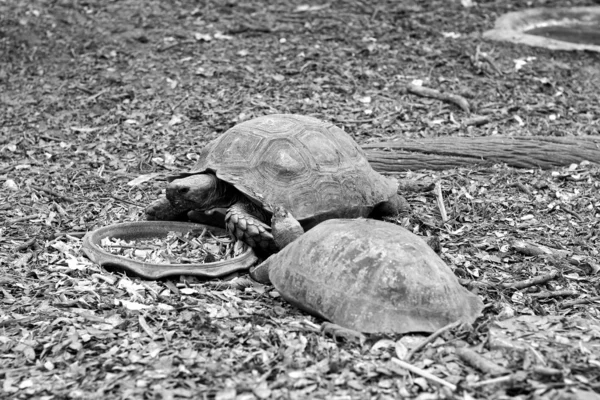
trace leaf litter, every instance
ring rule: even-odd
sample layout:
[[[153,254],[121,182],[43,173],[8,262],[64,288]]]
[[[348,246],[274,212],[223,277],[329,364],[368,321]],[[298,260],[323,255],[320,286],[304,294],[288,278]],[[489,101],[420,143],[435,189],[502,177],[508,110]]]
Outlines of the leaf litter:
[[[0,398],[73,398],[359,399],[432,398],[541,399],[598,398],[600,370],[599,360],[600,168],[591,161],[549,171],[512,169],[502,165],[399,173],[398,177],[413,181],[440,182],[440,191],[406,192],[413,212],[394,221],[421,235],[439,239],[442,256],[466,287],[482,296],[487,306],[483,317],[473,326],[453,326],[434,335],[369,336],[364,343],[337,342],[319,332],[320,321],[288,305],[273,288],[254,284],[241,274],[216,283],[189,277],[152,282],[97,267],[81,255],[81,239],[87,231],[110,224],[141,219],[143,208],[164,192],[164,174],[189,168],[204,145],[238,122],[271,112],[291,112],[316,116],[342,126],[361,144],[380,140],[445,136],[598,135],[600,120],[597,55],[567,53],[480,41],[477,33],[490,28],[496,15],[522,7],[522,2],[440,2],[336,2],[300,5],[292,2],[143,2],[86,2],[0,1],[0,177],[3,186],[0,201]],[[415,80],[442,93],[459,93],[484,123],[468,124],[472,117],[452,103],[410,95],[405,86]],[[561,6],[554,1],[532,1],[532,6]],[[514,60],[527,60],[517,71]]]
[[[168,232],[166,237],[159,237],[131,240],[109,237],[103,238],[100,245],[110,253],[122,256],[143,262],[162,264],[211,263],[231,259],[241,255],[245,249],[243,243],[235,240],[231,235],[215,235],[206,228],[199,232]]]

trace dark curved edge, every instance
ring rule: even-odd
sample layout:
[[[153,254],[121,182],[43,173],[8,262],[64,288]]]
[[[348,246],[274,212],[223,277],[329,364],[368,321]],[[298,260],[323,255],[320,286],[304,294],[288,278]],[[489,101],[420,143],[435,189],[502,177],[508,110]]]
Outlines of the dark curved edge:
[[[83,251],[90,260],[102,266],[112,266],[126,270],[146,279],[159,279],[171,276],[182,275],[189,275],[206,278],[215,278],[224,276],[240,270],[247,270],[259,260],[252,249],[248,247],[246,251],[236,258],[218,262],[199,264],[160,264],[140,262],[129,258],[113,254],[102,249],[99,244],[103,238],[114,237],[128,240],[155,237],[164,237],[171,231],[180,232],[201,231],[205,228],[216,234],[222,234],[227,232],[223,229],[207,225],[193,223],[170,221],[139,221],[112,225],[103,227],[86,234],[83,240]]]
[[[249,272],[251,278],[260,283],[266,285],[272,284],[268,275],[269,269],[268,263],[264,262],[256,266],[251,268]]]

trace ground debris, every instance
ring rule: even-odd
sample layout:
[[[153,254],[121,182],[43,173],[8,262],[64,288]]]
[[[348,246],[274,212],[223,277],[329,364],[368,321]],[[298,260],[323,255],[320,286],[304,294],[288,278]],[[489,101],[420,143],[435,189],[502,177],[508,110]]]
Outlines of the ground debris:
[[[472,326],[454,326],[428,339],[421,335],[389,336],[365,335],[365,341],[336,341],[320,332],[322,322],[287,304],[272,287],[250,283],[244,275],[226,281],[208,282],[189,276],[151,282],[104,270],[81,255],[81,236],[99,227],[143,218],[143,208],[164,193],[165,181],[151,178],[188,170],[200,156],[203,145],[238,123],[264,114],[289,112],[313,116],[339,124],[361,144],[394,140],[463,136],[596,136],[600,130],[597,55],[567,53],[481,42],[478,33],[492,27],[494,15],[525,6],[520,1],[475,2],[467,9],[460,2],[436,1],[329,2],[305,5],[286,0],[178,2],[122,0],[118,2],[0,1],[0,221],[0,398],[83,398],[358,399],[435,398],[538,399],[597,398],[600,390],[600,292],[600,169],[596,159],[549,171],[507,168],[501,164],[441,171],[410,171],[397,177],[415,184],[403,190],[412,210],[393,221],[422,236],[439,238],[441,255],[457,276],[486,301],[485,315]],[[455,349],[467,347],[509,373],[495,377],[461,360]],[[440,93],[453,93],[466,101],[461,106],[408,93],[405,87],[415,80]],[[520,240],[551,252],[525,253],[513,245]],[[530,6],[556,6],[563,2],[534,0]]]
[[[166,238],[153,238],[130,240],[126,240],[115,238],[104,238],[100,244],[103,248],[113,254],[127,257],[143,262],[159,264],[211,263],[230,259],[236,257],[242,253],[244,248],[240,242],[233,239],[230,235],[216,236],[206,229],[200,233],[188,232],[184,233],[174,232],[168,232]]]

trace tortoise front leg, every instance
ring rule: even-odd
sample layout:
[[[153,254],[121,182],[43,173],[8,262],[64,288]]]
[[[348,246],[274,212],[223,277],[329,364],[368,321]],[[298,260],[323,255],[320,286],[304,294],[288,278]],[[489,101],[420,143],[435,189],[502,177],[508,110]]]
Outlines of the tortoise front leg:
[[[226,228],[231,233],[237,238],[253,248],[264,251],[269,253],[273,253],[277,251],[277,247],[273,239],[270,226],[264,222],[265,219],[264,212],[252,204],[243,202],[237,202],[229,208],[225,218]]]

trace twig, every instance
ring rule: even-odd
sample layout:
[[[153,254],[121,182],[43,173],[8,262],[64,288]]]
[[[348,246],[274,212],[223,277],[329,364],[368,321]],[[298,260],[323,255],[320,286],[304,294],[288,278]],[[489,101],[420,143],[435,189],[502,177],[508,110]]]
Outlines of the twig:
[[[64,237],[68,236],[76,238],[83,238],[86,234],[88,232],[83,231],[77,232],[78,231],[73,231],[71,232],[56,232],[52,234],[47,238],[50,240],[55,240]]]
[[[442,218],[442,222],[445,223],[448,219],[447,213],[445,207],[442,192],[441,185],[439,181],[437,181],[434,186],[434,190],[433,190],[436,196],[436,199],[439,210]]]
[[[36,190],[41,191],[52,196],[69,203],[73,203],[76,201],[75,200],[69,197],[63,195],[48,188],[44,187],[40,187],[34,186],[32,184],[32,188]]]
[[[471,349],[464,347],[460,348],[456,348],[455,351],[459,358],[473,367],[485,373],[492,375],[500,375],[505,374],[509,372],[506,368],[502,367],[482,356],[476,352]]]
[[[532,194],[531,190],[521,182],[516,182],[511,185],[511,186],[516,187],[523,192],[529,195],[533,195]]]
[[[504,376],[490,379],[474,383],[469,384],[468,387],[471,388],[476,388],[484,386],[496,384],[500,383],[511,382],[519,377],[514,374]]]
[[[0,327],[7,327],[12,325],[17,324],[27,323],[33,321],[35,317],[33,316],[27,316],[29,317],[18,318],[14,318],[1,321],[0,322]]]
[[[7,373],[13,373],[23,371],[32,370],[36,367],[34,366],[26,366],[28,367],[24,367],[12,368],[4,369],[0,370],[0,378],[5,378]]]
[[[4,174],[9,172],[13,170],[15,167],[15,165],[11,165],[0,169],[0,174]],[[5,126],[7,125],[2,125],[0,122],[0,126]]]
[[[356,119],[348,119],[334,118],[336,122],[343,123],[368,123],[372,122],[376,120],[375,116],[374,118],[360,120]]]
[[[391,360],[393,363],[407,370],[439,384],[447,387],[454,392],[457,388],[457,386],[438,377],[424,370],[407,363],[396,358],[392,356]]]
[[[122,248],[127,249],[146,250],[155,250],[160,247],[141,247],[134,245],[127,245],[109,244],[105,244],[101,246],[107,248]]]
[[[427,192],[435,190],[435,182],[423,182],[415,180],[401,179],[399,182],[397,193],[402,194],[420,192]]]
[[[540,375],[549,376],[559,376],[563,374],[561,370],[553,368],[542,366],[534,366],[533,369],[534,372]]]
[[[176,47],[188,44],[192,44],[197,42],[194,40],[183,40],[185,41],[181,41],[173,43],[164,47],[160,48],[157,49],[158,52],[161,53]]]
[[[532,344],[526,343],[525,345],[529,350],[535,357],[538,361],[540,364],[545,365],[547,364],[547,362],[542,354],[531,345]]]
[[[499,286],[506,289],[510,288],[517,289],[521,289],[544,283],[554,279],[559,275],[559,271],[554,271],[549,274],[536,277],[520,281],[509,283],[503,283]]]
[[[83,92],[89,95],[92,95],[93,93],[93,91],[84,87],[80,85],[75,85],[75,88],[78,89]]]
[[[533,293],[529,293],[530,297],[537,298],[549,298],[553,297],[570,296],[576,296],[580,294],[580,292],[571,290],[561,290],[559,291],[545,292]]]
[[[104,88],[97,93],[92,95],[85,99],[85,102],[89,102],[94,100],[96,99],[105,93],[108,92],[108,89]]]
[[[146,206],[127,200],[115,195],[110,195],[110,197],[118,201],[131,205],[138,207],[144,207]]]
[[[469,118],[463,121],[462,120],[462,125],[465,126],[479,126],[484,125],[490,122],[491,122],[492,118],[489,116],[474,116],[476,117]]]
[[[27,249],[32,246],[34,246],[36,242],[37,236],[34,236],[34,237],[19,245],[14,248],[14,251],[17,252]]]
[[[407,361],[412,359],[413,356],[422,349],[428,344],[432,342],[440,336],[447,331],[457,327],[461,325],[463,321],[456,321],[445,326],[439,329],[426,338],[426,339],[414,348],[407,354],[406,359]]]
[[[57,138],[49,135],[40,135],[40,138],[45,139],[49,141],[51,141],[62,142],[64,139]]]
[[[481,59],[487,63],[494,71],[500,75],[503,75],[503,71],[499,68],[497,67],[495,63],[487,53],[481,52],[481,49],[479,44],[476,48],[475,61],[474,59],[475,63],[479,63],[479,59]]]
[[[181,106],[189,97],[187,94],[185,97],[176,104],[174,105],[176,106],[171,107],[171,112],[174,113],[177,108]]]
[[[561,308],[566,308],[571,307],[575,305],[585,304],[589,304],[596,301],[600,301],[600,296],[597,296],[593,297],[580,299],[568,300],[563,302],[558,306]]]
[[[111,285],[114,285],[116,281],[116,279],[115,278],[111,276],[105,275],[99,273],[96,273],[92,274],[92,277],[98,279],[96,280],[101,280]]]
[[[492,286],[493,286],[493,284],[486,282],[482,281],[478,281],[470,279],[463,278],[459,278],[459,283],[463,286],[470,290],[470,289],[477,288],[488,288]]]
[[[554,249],[540,244],[528,242],[523,240],[516,240],[512,242],[512,247],[518,252],[528,256],[534,256],[549,255],[558,257],[563,258],[568,256],[571,252],[564,250]]]
[[[40,214],[34,214],[32,215],[26,216],[18,218],[13,219],[6,222],[7,225],[12,225],[17,223],[26,221],[38,218],[42,217],[41,216]]]
[[[404,110],[398,110],[390,112],[389,112],[385,114],[376,116],[375,119],[375,120],[382,119],[380,120],[384,120],[387,118],[394,116],[394,115],[402,113]]]
[[[173,295],[175,295],[178,299],[181,295],[181,293],[180,291],[171,280],[167,280],[165,283],[165,285]]]
[[[69,216],[65,209],[58,203],[57,202],[53,202],[52,206],[60,215],[66,218],[70,217]]]
[[[501,69],[497,67],[495,63],[487,54],[483,53],[481,56],[481,58],[485,61],[497,72],[501,75],[503,74],[503,71]]]
[[[583,218],[575,212],[571,210],[563,205],[563,206],[560,207],[560,211],[561,210],[573,216],[579,220],[579,221],[583,221]]]
[[[470,106],[467,100],[463,97],[455,94],[443,93],[439,91],[434,89],[416,85],[412,84],[407,84],[406,88],[409,93],[415,94],[424,97],[434,98],[436,99],[455,104],[465,112],[470,114]]]
[[[150,327],[146,321],[143,315],[140,314],[138,317],[138,322],[140,326],[148,335],[151,339],[156,340],[157,336]]]
[[[320,326],[306,319],[305,319],[301,321],[301,324],[303,324],[310,328],[315,332],[319,332],[321,328],[320,327]]]

